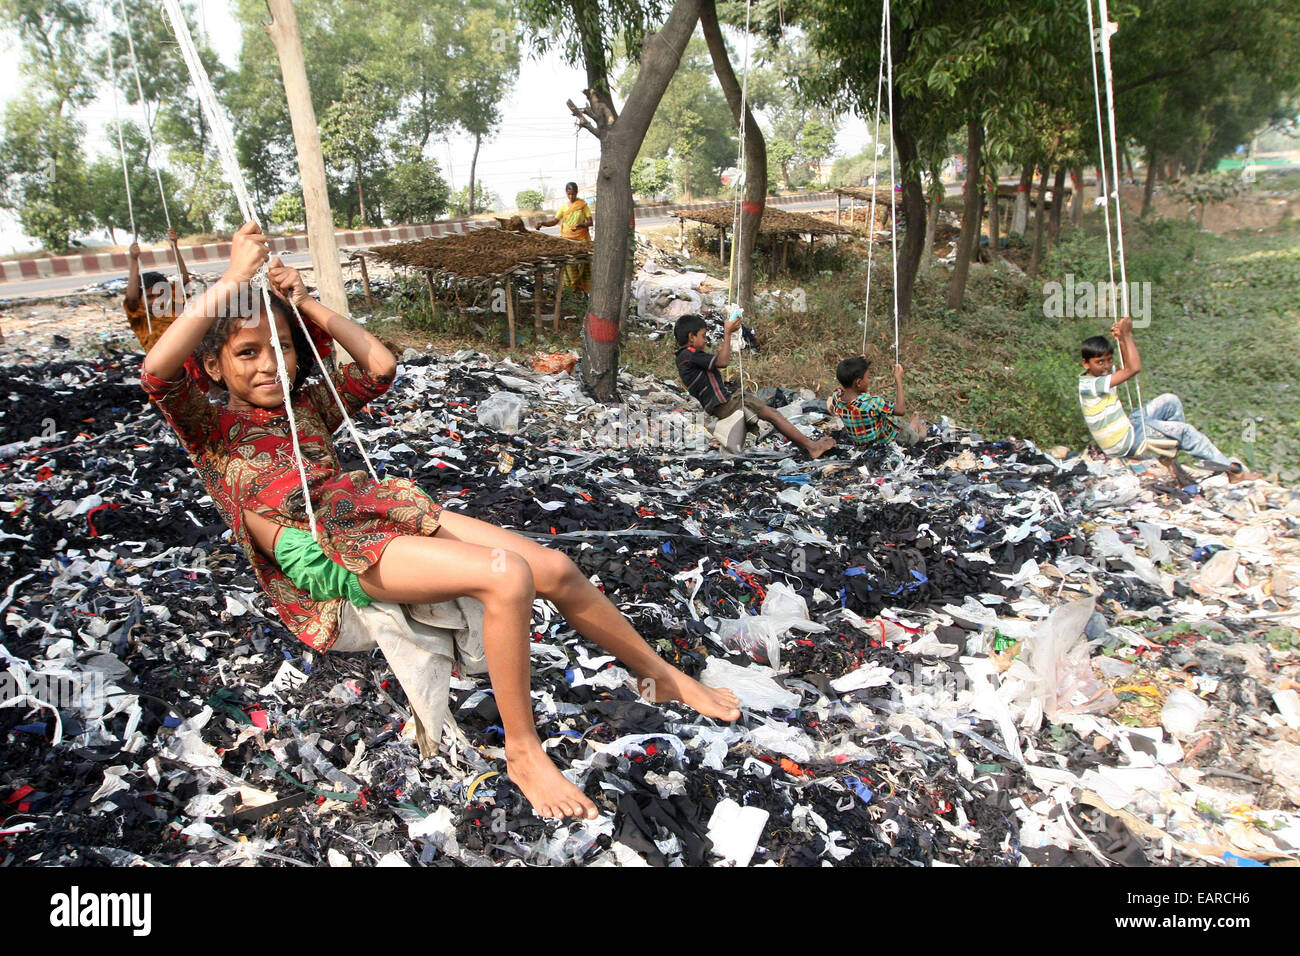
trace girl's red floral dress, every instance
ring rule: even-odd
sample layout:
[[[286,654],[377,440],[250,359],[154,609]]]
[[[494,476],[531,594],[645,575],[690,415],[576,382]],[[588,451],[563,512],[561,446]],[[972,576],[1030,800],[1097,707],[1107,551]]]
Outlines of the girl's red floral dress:
[[[285,625],[302,641],[322,652],[334,644],[344,598],[318,602],[299,589],[253,544],[242,517],[246,508],[280,526],[309,529],[285,408],[233,411],[211,402],[193,379],[183,371],[175,380],[165,381],[143,372],[141,385],[174,430],[201,477],[212,500],[234,534]],[[393,478],[377,484],[364,470],[342,472],[331,437],[344,420],[324,382],[302,387],[291,396],[322,551],[335,562],[359,575],[376,563],[390,540],[403,535],[435,535],[442,509],[408,479]],[[392,381],[372,378],[353,363],[335,371],[333,381],[350,416],[388,389]]]

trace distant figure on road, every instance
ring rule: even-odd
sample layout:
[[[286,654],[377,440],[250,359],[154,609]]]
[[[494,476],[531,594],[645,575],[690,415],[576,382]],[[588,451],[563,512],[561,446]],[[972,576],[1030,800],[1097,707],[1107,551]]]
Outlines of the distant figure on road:
[[[560,225],[562,238],[574,240],[590,241],[593,218],[586,202],[578,197],[578,189],[576,183],[570,181],[566,186],[567,203],[558,210],[554,218],[539,223],[539,228]],[[591,262],[589,260],[567,264],[564,273],[563,284],[585,295],[590,295]]]

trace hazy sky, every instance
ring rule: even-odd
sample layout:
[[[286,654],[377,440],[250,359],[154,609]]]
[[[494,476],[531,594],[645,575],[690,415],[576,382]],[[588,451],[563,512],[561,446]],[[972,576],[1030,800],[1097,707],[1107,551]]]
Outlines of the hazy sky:
[[[518,190],[539,188],[538,176],[544,177],[548,194],[558,194],[566,180],[589,181],[583,170],[600,154],[595,138],[585,132],[575,138],[575,125],[564,101],[571,98],[581,105],[585,74],[564,64],[558,55],[550,54],[538,59],[523,59],[516,87],[503,106],[503,123],[495,139],[483,143],[475,176],[511,206]],[[200,24],[228,67],[236,67],[241,31],[231,15],[227,0],[199,0]],[[426,154],[436,160],[454,189],[467,185],[473,150],[472,138],[452,136],[450,143],[431,143]],[[105,135],[104,128],[115,117],[112,97],[106,93],[78,115],[87,128],[87,157],[117,151]],[[19,72],[20,51],[15,37],[7,36],[0,40],[8,45],[0,56],[0,107],[20,92],[22,81]],[[837,154],[855,154],[867,140],[865,123],[848,116],[837,140]],[[12,215],[0,211],[0,254],[32,248],[35,244],[23,238]],[[123,102],[120,107],[123,116],[142,120],[140,112],[127,109]]]

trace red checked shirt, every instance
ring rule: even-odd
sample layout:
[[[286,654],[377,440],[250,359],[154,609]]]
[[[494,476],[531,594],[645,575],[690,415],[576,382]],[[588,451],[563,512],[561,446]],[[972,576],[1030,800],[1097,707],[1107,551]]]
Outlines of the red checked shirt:
[[[254,409],[233,411],[211,402],[193,380],[183,372],[175,381],[164,381],[144,372],[141,378],[143,388],[175,432],[200,475],[218,511],[229,525],[285,625],[302,641],[323,652],[335,642],[343,599],[316,601],[293,585],[273,561],[256,549],[242,517],[246,508],[278,525],[310,530],[285,410]],[[321,550],[335,562],[360,575],[378,560],[387,544],[399,535],[435,535],[441,510],[408,479],[394,478],[377,485],[366,471],[342,472],[331,437],[342,422],[342,416],[323,382],[299,388],[292,399]],[[334,372],[334,383],[350,416],[388,389],[392,380],[373,379],[353,363]]]
[[[895,413],[894,404],[878,396],[861,393],[848,403],[844,400],[843,389],[838,389],[833,393],[829,407],[832,413],[840,417],[852,442],[857,445],[883,444],[894,440],[898,433],[898,428],[889,416]]]

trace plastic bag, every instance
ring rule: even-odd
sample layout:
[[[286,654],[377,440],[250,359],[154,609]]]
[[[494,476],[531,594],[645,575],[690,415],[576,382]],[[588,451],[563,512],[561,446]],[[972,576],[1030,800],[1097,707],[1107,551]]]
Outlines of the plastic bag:
[[[1182,688],[1175,688],[1169,694],[1161,712],[1161,723],[1173,737],[1186,737],[1192,735],[1208,709],[1206,702],[1192,692]]]
[[[793,709],[798,707],[801,699],[799,695],[787,690],[775,682],[773,669],[755,665],[747,667],[740,667],[718,657],[710,657],[699,678],[705,686],[731,689],[740,701],[742,707],[754,710],[769,711],[775,708]]]
[[[477,419],[479,424],[511,435],[518,430],[521,416],[525,406],[524,397],[511,392],[501,391],[493,394],[477,405]]]
[[[788,586],[779,582],[769,586],[759,614],[722,622],[718,629],[719,638],[726,648],[748,654],[754,661],[780,668],[780,638],[793,627],[808,632],[825,632],[828,626],[809,620],[806,601]]]
[[[1056,609],[1025,644],[1019,660],[1033,673],[1016,698],[1027,707],[1036,701],[1041,705],[1041,713],[1052,719],[1065,714],[1090,713],[1107,713],[1118,705],[1118,699],[1096,678],[1091,666],[1085,628],[1094,611],[1096,601],[1090,597],[1074,601]]]

